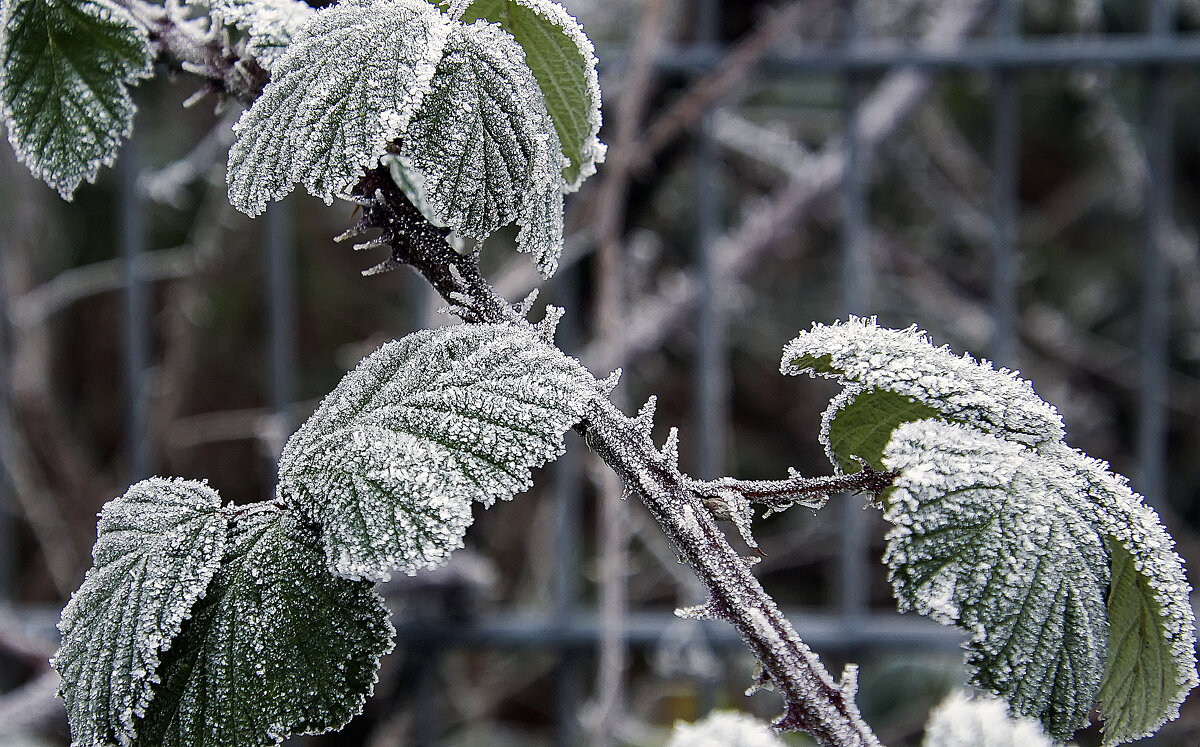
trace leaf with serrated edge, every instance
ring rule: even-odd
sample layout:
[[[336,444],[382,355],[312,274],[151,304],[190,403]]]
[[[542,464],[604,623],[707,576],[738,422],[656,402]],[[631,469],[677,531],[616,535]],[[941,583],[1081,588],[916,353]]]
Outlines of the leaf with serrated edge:
[[[886,507],[886,518],[892,523],[885,556],[893,589],[900,605],[969,631],[967,662],[974,684],[1002,695],[1016,713],[1039,719],[1052,736],[1064,740],[1084,725],[1100,687],[1107,651],[1106,593],[1109,585],[1109,560],[1084,494],[1085,484],[1078,474],[1026,447],[968,427],[928,420],[900,425],[884,453],[884,466],[899,471]]]
[[[334,577],[325,569],[319,545],[290,513],[268,503],[242,510],[231,527],[228,553],[209,590],[164,661],[161,684],[141,725],[137,744],[170,747],[209,745],[220,747],[252,747],[275,744],[292,735],[320,733],[340,728],[360,711],[376,680],[380,656],[391,650],[393,631],[386,606],[370,584]]]
[[[145,30],[122,8],[107,0],[8,0],[0,11],[4,22],[0,29],[0,103],[10,142],[19,160],[28,166],[33,175],[49,184],[68,200],[82,180],[94,181],[100,167],[113,164],[122,141],[131,134],[135,108],[127,87],[152,74],[150,47]]]
[[[1080,474],[1095,512],[1094,523],[1104,535],[1112,560],[1112,580],[1108,598],[1108,613],[1111,629],[1106,673],[1099,695],[1106,746],[1154,734],[1166,721],[1179,717],[1179,706],[1197,683],[1194,612],[1190,600],[1191,589],[1183,570],[1183,564],[1158,517],[1128,485],[1124,478],[1109,471],[1108,465],[1062,445],[1052,453],[1065,467]]]
[[[237,136],[229,156],[229,200],[235,207],[253,216],[263,212],[268,201],[281,199],[298,183],[327,202],[347,194],[366,168],[374,167],[390,142],[402,136],[428,88],[452,25],[436,8],[423,0],[349,0],[318,11],[295,36],[272,70],[272,80],[235,127]]]
[[[456,25],[447,41],[431,85],[406,132],[402,152],[405,168],[421,173],[428,202],[438,220],[463,235],[482,241],[502,226],[518,221],[523,228],[518,237],[518,249],[532,254],[544,278],[553,275],[562,247],[562,202],[561,149],[540,88],[524,61],[524,52],[512,36],[496,25],[480,21],[469,25]]]
[[[74,745],[127,744],[134,736],[135,718],[142,715],[151,701],[153,685],[159,681],[159,654],[170,648],[196,601],[202,597],[221,560],[226,541],[227,520],[221,512],[219,495],[202,482],[153,478],[132,486],[123,496],[107,503],[100,514],[97,540],[93,553],[95,563],[61,615],[62,646],[52,663],[63,679],[58,692],[66,703]]]
[[[882,470],[882,454],[895,428],[904,423],[928,418],[937,414],[935,409],[904,395],[877,389],[865,391],[852,384],[832,400],[823,415],[820,440],[833,464],[840,470],[854,472],[861,468],[855,458],[861,459],[877,470]]]
[[[596,395],[595,380],[576,362],[545,342],[535,330],[506,325],[469,324],[423,331],[384,345],[348,374],[286,445],[280,461],[280,497],[322,528],[327,559],[332,571],[350,578],[383,579],[394,569],[409,573],[441,563],[461,544],[474,500],[487,505],[530,487],[530,468],[551,461],[562,452],[562,434],[582,418],[587,403]]]
[[[879,327],[874,319],[850,317],[848,321],[831,325],[815,324],[784,347],[780,372],[795,375],[807,373],[862,387],[896,392],[935,409],[944,419],[960,422],[1027,445],[1058,442],[1064,437],[1061,419],[1056,409],[1037,396],[1030,384],[1007,369],[994,370],[988,361],[976,361],[968,356],[957,357],[944,347],[934,348],[926,334],[913,327],[900,331]]]
[[[212,17],[221,23],[232,26],[246,34],[246,50],[265,70],[270,71],[285,51],[291,40],[313,15],[314,9],[302,0],[212,0],[210,10]]]
[[[525,58],[543,93],[548,111],[553,120],[563,152],[570,162],[562,169],[567,191],[575,191],[605,157],[605,147],[598,138],[601,121],[601,100],[594,49],[579,23],[558,3],[551,0],[476,0],[465,5],[461,20],[469,22],[482,18],[498,24],[518,41],[525,51]]]

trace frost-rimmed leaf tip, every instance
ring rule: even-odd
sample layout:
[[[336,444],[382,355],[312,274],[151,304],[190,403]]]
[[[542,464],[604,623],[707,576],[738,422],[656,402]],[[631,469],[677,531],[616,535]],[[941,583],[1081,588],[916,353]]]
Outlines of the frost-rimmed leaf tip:
[[[67,705],[73,745],[128,744],[136,737],[136,720],[145,713],[153,698],[152,689],[159,681],[160,654],[170,648],[220,564],[226,544],[227,519],[221,511],[219,495],[204,483],[175,479],[153,478],[133,485],[124,495],[106,504],[101,513],[93,555],[95,564],[64,610],[59,627],[63,635],[62,646],[52,663],[63,679],[58,692]]]
[[[108,0],[9,0],[0,6],[0,110],[6,123],[9,141],[18,157],[36,177],[46,182],[68,201],[83,179],[93,183],[101,166],[112,166],[122,142],[131,134],[135,109],[128,87],[153,73],[147,32],[120,6]]]
[[[508,325],[468,324],[418,332],[380,348],[349,373],[286,445],[280,461],[280,498],[322,527],[326,558],[332,572],[350,578],[382,579],[395,570],[409,573],[443,563],[462,542],[474,501],[487,505],[530,487],[530,469],[552,460],[562,452],[563,433],[583,418],[586,405],[596,396],[596,382],[579,364],[545,342],[536,330]]]

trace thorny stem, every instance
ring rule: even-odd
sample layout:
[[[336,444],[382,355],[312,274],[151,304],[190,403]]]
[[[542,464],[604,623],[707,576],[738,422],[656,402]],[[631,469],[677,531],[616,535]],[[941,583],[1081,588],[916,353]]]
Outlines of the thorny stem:
[[[879,745],[878,740],[861,717],[854,699],[857,687],[855,667],[848,667],[838,684],[799,636],[726,538],[703,503],[700,492],[723,482],[700,483],[680,473],[673,457],[655,447],[645,423],[624,414],[603,397],[596,397],[578,428],[594,451],[620,476],[628,488],[637,491],[660,526],[709,591],[709,602],[683,612],[690,617],[724,620],[735,627],[764,668],[759,684],[773,683],[785,697],[785,713],[773,724],[778,731],[806,731],[825,745],[840,747]],[[348,234],[380,228],[382,235],[368,246],[391,245],[392,257],[369,272],[381,271],[408,264],[421,274],[469,322],[529,324],[518,310],[499,297],[480,272],[474,255],[460,255],[445,240],[446,232],[429,224],[394,184],[384,168],[369,171],[354,190],[364,214]],[[793,491],[806,489],[794,479],[777,483],[732,481],[729,485],[765,499],[784,492],[777,487],[791,483]],[[870,490],[882,489],[891,477],[871,470],[857,480]],[[835,483],[853,489],[855,475],[816,482],[825,490]]]
[[[891,486],[897,476],[895,471],[881,472],[865,464],[858,473],[815,478],[810,478],[797,475],[785,480],[761,480],[749,481],[726,477],[708,481],[694,481],[691,488],[705,499],[705,506],[722,505],[722,495],[731,492],[744,497],[747,501],[764,506],[773,511],[782,511],[797,504],[818,506],[834,493],[870,493],[875,501],[879,501],[884,491]]]

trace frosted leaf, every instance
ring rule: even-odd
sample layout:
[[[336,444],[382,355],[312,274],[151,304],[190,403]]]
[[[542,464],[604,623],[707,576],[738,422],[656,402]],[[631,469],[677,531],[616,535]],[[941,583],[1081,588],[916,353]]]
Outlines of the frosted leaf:
[[[959,690],[949,696],[931,713],[922,747],[1054,747],[1055,742],[1048,737],[1037,722],[1028,718],[1011,716],[1004,701],[986,696],[972,698]]]
[[[543,341],[534,329],[502,325],[471,324],[422,331],[384,345],[350,372],[285,446],[280,463],[281,497],[323,528],[326,557],[331,570],[346,577],[381,579],[394,569],[410,573],[443,562],[457,546],[471,520],[471,502],[487,505],[530,487],[530,468],[553,460],[563,451],[562,434],[582,418],[585,406],[596,394],[596,382],[579,364]]]
[[[379,657],[391,650],[393,631],[383,599],[366,583],[337,578],[327,572],[319,545],[290,513],[268,503],[242,511],[231,528],[228,553],[208,592],[161,666],[162,683],[140,727],[138,744],[171,747],[211,746],[246,747],[277,744],[290,735],[320,733],[340,728],[360,711],[377,678]]]
[[[296,34],[272,70],[272,80],[235,127],[237,138],[230,152],[228,174],[230,203],[252,216],[263,212],[268,201],[281,199],[298,183],[328,203],[348,193],[366,167],[373,167],[391,141],[403,136],[431,81],[452,23],[425,0],[349,0],[318,11]]]
[[[774,734],[769,725],[747,714],[734,711],[714,711],[705,718],[695,723],[677,721],[670,739],[665,747],[783,747],[785,743]]]
[[[903,394],[881,389],[863,390],[856,385],[849,385],[830,402],[823,415],[820,433],[820,441],[832,463],[841,471],[855,472],[860,468],[859,458],[878,470],[882,470],[882,454],[895,428],[902,423],[925,419],[939,414],[936,409]]]
[[[1096,510],[1094,521],[1104,535],[1112,560],[1112,581],[1108,599],[1108,612],[1111,628],[1107,666],[1099,697],[1104,723],[1105,744],[1111,745],[1151,735],[1168,720],[1178,718],[1180,705],[1197,682],[1195,651],[1195,620],[1190,598],[1191,588],[1183,571],[1183,564],[1156,513],[1142,502],[1123,478],[1110,472],[1106,464],[1063,446],[1053,452],[1066,468],[1079,473]]]
[[[597,138],[601,124],[601,99],[594,48],[578,22],[558,3],[551,0],[476,0],[463,3],[462,21],[469,22],[481,18],[498,24],[521,44],[525,52],[525,59],[543,93],[547,110],[552,119],[564,154],[568,161],[562,170],[568,192],[575,191],[604,159],[606,148]]]
[[[960,422],[1030,446],[1061,440],[1064,432],[1057,410],[1037,396],[1029,383],[1006,369],[994,370],[989,362],[955,356],[946,347],[935,348],[924,333],[913,327],[900,332],[878,326],[874,319],[852,317],[847,321],[828,325],[814,324],[812,330],[802,333],[784,348],[780,371],[787,374],[807,373],[857,385],[859,392],[887,391],[897,395],[887,403],[890,408],[903,409],[901,397],[934,410],[944,419]],[[836,400],[826,415],[824,432],[828,438],[839,412],[853,412],[852,401],[856,394],[849,394],[848,399]],[[834,463],[844,462],[852,454],[839,454]],[[859,454],[870,463],[875,455]],[[873,438],[867,442],[876,446],[879,439]]]
[[[95,563],[63,612],[59,627],[64,640],[52,664],[62,677],[59,693],[66,703],[74,745],[129,744],[135,735],[135,717],[142,715],[153,697],[152,688],[159,680],[159,654],[170,648],[197,600],[203,596],[225,550],[227,521],[220,511],[220,496],[202,482],[153,478],[132,486],[124,495],[107,503],[101,512],[93,555]]]
[[[109,0],[9,0],[0,6],[3,24],[0,28],[0,104],[11,144],[17,156],[34,174],[69,200],[82,180],[94,181],[101,165],[112,165],[123,140],[131,134],[135,108],[127,87],[152,73],[149,41],[144,29],[133,20],[125,10]]]
[[[966,660],[974,684],[1003,696],[1016,713],[1039,718],[1051,735],[1064,740],[1084,725],[1104,674],[1108,634],[1105,600],[1109,582],[1109,558],[1092,518],[1082,478],[1059,463],[1021,445],[972,428],[930,420],[898,426],[884,454],[885,467],[900,471],[886,505],[886,518],[894,525],[887,535],[886,561],[893,589],[902,610],[914,609],[943,623],[958,625],[971,634]]]
[[[211,14],[218,22],[235,27],[247,35],[246,49],[265,70],[270,71],[286,49],[291,40],[315,12],[312,7],[301,0],[211,0]]]
[[[561,149],[544,97],[524,59],[524,52],[514,38],[496,25],[478,21],[470,25],[456,25],[450,35],[430,87],[405,134],[402,152],[405,168],[422,173],[425,198],[439,222],[466,236],[482,241],[499,228],[515,221],[521,226],[517,241],[519,250],[531,253],[543,277],[552,276],[562,249],[562,202]]]

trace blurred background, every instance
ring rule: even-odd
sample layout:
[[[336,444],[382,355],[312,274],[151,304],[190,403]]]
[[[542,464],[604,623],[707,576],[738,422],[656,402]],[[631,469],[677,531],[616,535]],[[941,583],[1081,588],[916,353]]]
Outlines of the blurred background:
[[[808,325],[866,313],[891,326],[920,325],[938,341],[1018,370],[1064,415],[1070,444],[1113,463],[1158,510],[1191,569],[1200,565],[1200,257],[1196,215],[1200,164],[1200,0],[567,0],[598,47],[609,162],[567,202],[568,239],[561,269],[539,299],[567,308],[557,339],[599,376],[624,369],[619,397],[629,411],[657,394],[656,437],[679,426],[683,468],[698,477],[770,478],[832,471],[817,441],[820,414],[835,389],[827,382],[779,376],[781,347]],[[134,481],[155,474],[207,479],[228,500],[247,503],[273,495],[275,459],[284,441],[350,367],[385,340],[454,320],[409,270],[360,278],[383,254],[359,255],[331,240],[351,223],[352,207],[294,195],[254,222],[227,206],[223,165],[237,111],[214,112],[212,98],[181,111],[197,82],[183,75],[139,85],[137,127],[119,162],[65,204],[0,147],[0,746],[69,743],[47,658],[57,649],[57,614],[89,565],[97,510]],[[399,634],[364,713],[339,734],[290,741],[302,745],[662,745],[675,719],[697,719],[716,706],[775,717],[781,701],[770,691],[744,697],[755,666],[729,626],[676,619],[671,610],[704,597],[636,497],[629,498],[572,433],[566,457],[535,475],[536,489],[477,515],[465,548],[444,569],[384,584]],[[887,745],[918,744],[927,711],[962,678],[960,636],[919,617],[897,615],[880,559],[886,525],[859,497],[839,497],[818,514],[799,508],[756,522],[761,579],[830,669],[861,663],[860,708]],[[488,276],[515,302],[539,284],[531,264],[502,233],[483,252]],[[1150,745],[1200,744],[1200,705],[1189,703]],[[1076,742],[1100,744],[1095,727]]]

